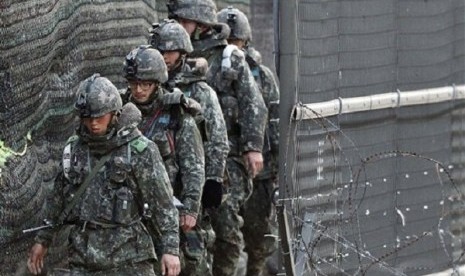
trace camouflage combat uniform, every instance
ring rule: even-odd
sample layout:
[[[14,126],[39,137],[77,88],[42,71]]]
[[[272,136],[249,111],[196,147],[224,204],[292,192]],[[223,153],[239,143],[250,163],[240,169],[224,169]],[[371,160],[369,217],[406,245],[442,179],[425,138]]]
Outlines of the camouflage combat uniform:
[[[222,184],[224,173],[226,160],[229,150],[226,127],[221,108],[216,93],[206,82],[206,73],[208,69],[208,63],[204,58],[181,60],[178,67],[168,72],[169,76],[165,87],[170,90],[176,87],[180,89],[187,97],[191,98],[200,103],[205,124],[206,139],[204,139],[206,180],[213,180]],[[166,21],[159,26],[160,41],[151,45],[161,51],[172,51],[177,50],[187,54],[193,51],[189,37],[181,25],[175,21]]]
[[[94,177],[64,221],[70,228],[69,263],[72,275],[155,275],[152,264],[156,257],[152,240],[143,222],[159,224],[164,253],[178,255],[179,241],[177,211],[173,204],[168,176],[159,152],[155,144],[144,137],[136,127],[141,117],[140,111],[132,104],[128,104],[121,108],[121,100],[115,87],[106,79],[95,75],[83,82],[79,88],[80,95],[75,107],[81,112],[81,117],[100,117],[109,111],[98,107],[113,102],[117,107],[114,111],[121,111],[117,123],[113,123],[105,136],[92,136],[82,124],[78,130],[77,135],[70,138],[64,150],[63,159],[63,170],[55,183],[54,195],[50,199],[48,207],[54,210],[54,220],[57,221],[61,211],[65,208],[100,158],[109,158]],[[53,230],[43,230],[36,236],[36,241],[48,246],[53,238]]]
[[[270,69],[261,64],[260,55],[254,48],[248,46],[247,53],[247,60],[258,85],[262,93],[265,102],[269,111],[268,116],[268,125],[265,137],[265,145],[263,150],[264,162],[264,168],[262,172],[254,178],[254,191],[245,206],[244,219],[244,225],[243,229],[245,242],[245,250],[248,254],[247,271],[247,276],[261,275],[265,265],[266,258],[270,256],[277,248],[277,239],[276,241],[277,230],[271,219],[273,208],[272,200],[277,184],[279,144],[279,88]]]
[[[131,95],[128,100],[132,102],[142,111],[142,120],[138,127],[145,136],[156,143],[164,160],[175,196],[179,199],[183,206],[179,206],[180,215],[190,215],[197,218],[200,211],[200,200],[205,179],[204,154],[201,135],[194,118],[189,112],[191,106],[181,91],[177,90],[170,94],[160,86],[152,95],[151,99],[144,103],[137,103]],[[154,49],[140,47],[132,51],[133,55],[126,59],[125,66],[125,75],[127,79],[136,78],[140,80],[150,80],[162,83],[167,80],[167,70],[162,57],[158,51]],[[187,232],[180,231],[182,255],[182,266],[181,273],[186,270],[186,260],[193,259],[197,261],[203,260],[206,250],[202,241],[203,237],[195,229]],[[137,66],[137,72],[131,74],[131,66]],[[147,74],[143,73],[142,69],[147,69]]]
[[[226,160],[229,150],[226,127],[221,108],[215,91],[207,84],[205,75],[208,68],[208,64],[206,60],[202,58],[186,60],[186,54],[193,51],[189,36],[182,26],[174,20],[166,20],[160,24],[155,24],[152,33],[151,45],[162,52],[167,51],[177,51],[181,54],[177,62],[177,66],[168,71],[169,76],[165,86],[169,91],[175,88],[180,89],[186,96],[195,100],[200,103],[203,117],[205,119],[204,124],[205,135],[203,142],[205,153],[205,175],[206,181],[202,197],[203,208],[202,217],[199,223],[201,227],[201,233],[203,233],[207,247],[213,245],[215,234],[211,226],[209,213],[211,208],[217,208],[221,201],[222,192],[215,194],[215,185],[222,189],[223,178],[226,164]],[[211,266],[203,260],[198,263],[191,261],[191,264],[182,272],[186,274],[203,276],[211,275]],[[214,200],[205,197],[219,196],[219,200]]]
[[[210,65],[207,74],[207,82],[217,93],[226,123],[230,150],[226,165],[230,192],[213,217],[212,223],[217,236],[213,252],[213,275],[233,275],[243,246],[243,237],[240,229],[243,225],[243,220],[239,213],[241,208],[252,192],[252,179],[244,163],[243,154],[252,151],[261,152],[263,147],[263,141],[267,112],[265,104],[246,62],[242,51],[232,48],[225,49],[227,44],[226,39],[229,33],[228,25],[216,23],[216,6],[211,0],[183,1],[170,2],[171,17],[189,19],[213,27],[206,33],[201,34],[197,32],[191,37],[194,50],[192,57],[205,57]],[[230,63],[222,64],[224,52],[229,56]]]
[[[265,136],[265,142],[263,150],[264,164],[264,168],[262,172],[254,178],[254,189],[252,194],[248,201],[246,202],[243,215],[244,219],[244,226],[242,230],[244,234],[245,246],[244,251],[248,254],[247,269],[247,276],[254,276],[261,275],[265,267],[266,258],[271,255],[277,247],[276,234],[276,230],[271,221],[271,217],[273,209],[272,200],[273,194],[276,187],[278,153],[279,145],[279,131],[278,127],[279,115],[279,90],[274,77],[270,69],[261,64],[261,54],[249,45],[252,38],[252,33],[250,25],[246,15],[241,11],[236,8],[228,7],[218,12],[217,17],[218,21],[222,23],[228,24],[231,30],[228,40],[232,41],[237,40],[242,41],[243,49],[246,54],[246,59],[257,84],[261,92],[268,110],[268,121]]]

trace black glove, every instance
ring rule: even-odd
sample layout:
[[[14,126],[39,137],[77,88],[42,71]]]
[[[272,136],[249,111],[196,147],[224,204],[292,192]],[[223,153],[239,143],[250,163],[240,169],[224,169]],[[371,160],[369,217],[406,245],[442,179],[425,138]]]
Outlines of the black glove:
[[[220,206],[222,200],[223,190],[222,183],[220,183],[214,180],[207,180],[204,186],[202,197],[202,206],[207,209],[212,207],[217,208]]]

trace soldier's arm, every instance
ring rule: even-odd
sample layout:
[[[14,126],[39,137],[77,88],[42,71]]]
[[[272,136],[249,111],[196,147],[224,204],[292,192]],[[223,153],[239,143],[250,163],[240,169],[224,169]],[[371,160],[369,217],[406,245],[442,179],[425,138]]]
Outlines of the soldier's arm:
[[[132,158],[133,162],[134,174],[139,187],[141,204],[148,204],[150,212],[152,216],[149,222],[153,224],[160,231],[163,254],[179,255],[179,233],[178,212],[173,203],[173,197],[170,182],[161,157],[157,147],[153,142],[147,139],[143,139],[146,146],[140,148],[138,158]]]
[[[194,119],[189,114],[185,114],[182,118],[181,128],[176,132],[176,159],[178,163],[181,180],[183,187],[181,197],[180,199],[184,206],[183,211],[186,214],[196,217],[199,212],[202,190],[205,179],[204,154],[203,146],[201,136]]]
[[[205,82],[195,84],[194,88],[196,91],[194,94],[194,99],[200,103],[202,107],[203,115],[205,119],[206,131],[207,138],[204,142],[205,160],[205,176],[206,180],[213,180],[220,183],[223,181],[223,177],[226,164],[226,159],[229,152],[229,148],[227,130],[220,104],[217,96],[214,90]]]
[[[280,94],[279,87],[275,78],[273,74],[270,69],[263,65],[259,67],[263,72],[263,89],[266,94],[267,102],[266,104],[268,108],[269,134],[270,144],[272,153],[274,158],[278,159],[279,149],[279,106]]]
[[[240,136],[241,140],[240,150],[244,153],[250,151],[261,152],[263,147],[264,132],[267,118],[267,109],[261,94],[256,84],[248,65],[242,52],[235,50],[231,56],[231,62],[233,69],[237,71],[238,77],[233,83],[238,102],[239,110],[238,118],[241,130]]]
[[[59,225],[55,225],[57,226],[49,228],[40,230],[36,235],[34,239],[35,243],[29,251],[28,256],[27,265],[29,272],[35,275],[42,273],[42,270],[44,266],[44,259],[47,253],[49,247],[53,239],[53,237]],[[48,211],[47,218],[52,223],[56,223],[59,216],[60,210],[63,210],[63,182],[62,184],[63,175],[61,172],[55,180],[54,184],[54,188],[51,194],[47,197],[46,202],[46,207]],[[50,225],[54,226],[53,224]]]
[[[47,197],[46,200],[47,220],[51,222],[54,225],[56,225],[56,227],[47,228],[39,231],[35,237],[35,242],[44,245],[45,247],[49,247],[53,239],[53,237],[57,231],[60,225],[58,225],[58,219],[60,215],[60,211],[65,208],[64,203],[63,186],[65,181],[68,181],[64,177],[63,173],[61,171],[55,179],[52,191]]]

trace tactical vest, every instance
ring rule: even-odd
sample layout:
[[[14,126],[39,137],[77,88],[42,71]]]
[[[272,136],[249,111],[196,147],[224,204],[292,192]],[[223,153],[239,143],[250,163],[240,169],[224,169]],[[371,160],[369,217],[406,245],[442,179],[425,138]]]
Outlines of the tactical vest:
[[[156,143],[158,147],[165,164],[166,169],[171,183],[173,187],[174,195],[178,196],[182,188],[179,175],[179,167],[176,158],[176,135],[181,128],[184,114],[183,108],[177,103],[171,104],[163,104],[163,106],[157,109],[150,118],[144,120],[143,127],[146,123],[146,127],[141,128],[142,133],[148,138]]]
[[[124,225],[130,225],[136,222],[140,221],[143,211],[140,200],[137,200],[137,193],[138,189],[132,175],[131,155],[145,151],[148,143],[140,137],[113,151],[110,160],[104,165],[93,179],[86,192],[81,196],[82,198],[73,209],[65,222],[71,223],[88,222],[108,228]],[[78,136],[72,136],[68,141],[64,149],[62,162],[63,170],[63,175],[66,180],[64,188],[65,204],[70,202],[74,194],[92,169],[96,162],[92,160],[89,150],[87,146],[83,146]]]

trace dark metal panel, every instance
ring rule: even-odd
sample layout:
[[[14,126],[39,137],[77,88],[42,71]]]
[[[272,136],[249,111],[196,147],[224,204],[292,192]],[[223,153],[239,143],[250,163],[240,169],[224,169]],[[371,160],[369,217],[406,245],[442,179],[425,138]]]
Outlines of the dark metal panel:
[[[465,230],[459,222],[464,208],[453,201],[458,195],[456,188],[465,191],[463,185],[456,186],[444,169],[450,170],[456,179],[465,179],[464,152],[464,113],[456,103],[443,103],[397,109],[362,112],[302,122],[293,122],[296,129],[292,146],[295,151],[295,172],[290,192],[293,209],[295,246],[301,257],[307,254],[310,261],[306,265],[318,274],[335,275],[405,275],[418,275],[441,270],[450,266],[452,254],[456,257],[462,252],[457,246],[457,239],[464,236]],[[399,89],[403,91],[464,83],[464,2],[455,0],[437,1],[398,0],[352,1],[299,1],[299,53],[298,100],[307,103],[390,92]],[[310,242],[303,243],[302,237],[310,237],[303,231],[312,231]],[[458,235],[453,238],[448,234],[450,228]]]

